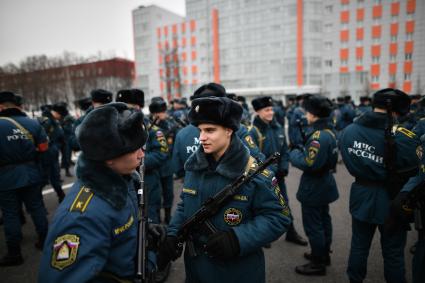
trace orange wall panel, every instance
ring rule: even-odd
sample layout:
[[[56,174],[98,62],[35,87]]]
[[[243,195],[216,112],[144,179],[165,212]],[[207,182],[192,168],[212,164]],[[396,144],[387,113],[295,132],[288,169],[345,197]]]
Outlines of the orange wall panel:
[[[363,71],[363,66],[357,65],[356,67],[356,71],[359,72]]]
[[[341,31],[340,32],[340,38],[341,42],[346,41],[350,40],[349,39],[349,31],[347,30],[343,30]]]
[[[408,74],[411,74],[412,72],[413,66],[413,62],[411,61],[406,61],[404,64],[404,72]]]
[[[190,23],[190,28],[191,32],[194,32],[196,28],[196,21],[195,20],[191,20]]]
[[[184,36],[182,39],[182,47],[185,47],[186,45],[186,39]]]
[[[407,93],[410,93],[412,90],[412,85],[411,81],[405,81],[403,84],[403,91]]]
[[[371,75],[374,76],[379,76],[380,74],[380,64],[372,64],[371,67]]]
[[[397,72],[397,63],[390,63],[389,66],[389,74],[392,75],[396,74]]]
[[[196,74],[198,69],[197,70],[197,66],[196,65],[192,65],[191,72],[192,70],[192,74]]]
[[[381,25],[374,25],[376,26],[372,26],[372,37],[375,38],[379,38],[381,37],[381,33],[382,29]]]
[[[413,49],[414,43],[413,41],[407,41],[409,42],[405,42],[405,53],[413,53]]]
[[[347,10],[343,11],[341,11],[340,15],[340,19],[341,23],[348,23],[349,21],[349,11]]]
[[[363,58],[364,51],[363,47],[356,47],[356,58]]]
[[[172,27],[172,33],[175,34],[177,33],[177,24],[173,24]]]
[[[381,54],[381,45],[372,45],[371,48],[371,53],[372,57],[379,57]]]
[[[341,60],[345,60],[348,59],[349,53],[349,49],[347,48],[342,48],[344,49],[340,49],[340,58]]]
[[[363,40],[364,36],[364,28],[357,28],[356,31],[356,39],[359,40]]]
[[[390,35],[393,36],[397,35],[398,34],[398,30],[399,24],[397,23],[392,23],[390,27]]]
[[[381,18],[382,16],[382,5],[376,5],[378,6],[373,6],[372,15],[373,18]]]
[[[347,73],[348,71],[348,67],[340,67],[340,73]]]
[[[395,2],[391,4],[391,15],[398,15],[400,11],[400,4],[399,2]]]
[[[356,10],[356,17],[357,21],[363,21],[364,19],[364,8],[360,8]]]
[[[161,35],[161,28],[158,27],[157,30],[157,37],[160,37]]]
[[[378,90],[380,88],[380,84],[378,83],[371,83],[370,85],[371,89],[376,90]]]
[[[191,39],[191,46],[195,46],[196,44],[196,36],[192,36]]]
[[[186,23],[184,22],[182,23],[181,24],[181,32],[184,33],[185,33],[186,29]]]
[[[163,28],[164,32],[164,35],[167,36],[168,36],[168,26],[164,26]]]
[[[341,0],[341,4],[349,4],[349,0]]]
[[[216,83],[220,83],[220,60],[219,51],[219,18],[218,11],[217,9],[213,9],[211,13],[212,21],[212,33],[213,39],[212,37],[213,49],[213,62],[214,82]]]
[[[397,43],[391,43],[390,45],[389,52],[390,50],[390,55],[396,55],[398,50],[397,45]]]
[[[406,33],[413,33],[414,31],[415,23],[412,19],[411,21],[407,21],[406,24]]]
[[[416,5],[416,1],[414,0],[408,0],[406,4],[406,12],[409,13],[414,13],[415,11]]]
[[[181,57],[182,57],[182,61],[186,61],[187,57],[187,56],[186,52],[182,52]]]
[[[192,51],[191,54],[191,59],[192,61],[196,60],[197,56],[197,55],[196,51]]]

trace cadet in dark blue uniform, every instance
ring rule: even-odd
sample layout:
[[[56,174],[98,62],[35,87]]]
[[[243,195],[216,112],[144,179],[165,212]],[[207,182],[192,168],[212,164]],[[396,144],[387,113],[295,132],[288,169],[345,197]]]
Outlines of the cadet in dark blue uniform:
[[[412,130],[418,137],[423,137],[421,136],[425,134],[425,97],[421,99],[420,99],[417,104],[416,119],[416,124]]]
[[[150,219],[155,223],[160,223],[161,194],[162,190],[161,188],[160,175],[159,171],[161,167],[168,158],[168,146],[164,135],[158,126],[149,124],[151,123],[146,117],[145,122],[148,129],[148,139],[146,143],[145,160],[145,185],[148,191],[148,207]],[[116,101],[125,103],[135,111],[141,112],[144,105],[144,95],[143,91],[136,89],[129,89],[127,90],[120,90],[117,94]]]
[[[421,283],[425,282],[425,228],[424,224],[425,218],[425,156],[423,153],[423,149],[425,145],[425,136],[421,136],[421,146],[422,148],[419,155],[421,156],[421,164],[419,174],[409,179],[409,180],[391,204],[389,216],[384,226],[390,233],[397,230],[413,220],[415,229],[417,230],[418,240],[415,246],[414,254],[412,262],[412,275],[413,283]],[[417,193],[415,197],[409,195],[413,190],[417,190],[417,185],[423,194]]]
[[[69,170],[72,164],[72,159],[71,161],[72,153],[72,141],[74,118],[70,114],[67,108],[67,104],[63,102],[53,104],[51,112],[54,118],[59,121],[64,133],[64,140],[65,142],[61,150],[62,155],[61,156],[61,167],[65,169],[65,173],[67,177],[71,177],[72,175]]]
[[[356,110],[356,116],[360,116],[362,114],[366,112],[368,112],[372,111],[372,106],[370,105],[371,99],[367,96],[361,96],[360,99],[360,103]]]
[[[200,144],[199,141],[199,129],[191,124],[189,124],[179,131],[176,136],[173,151],[172,158],[172,162],[173,172],[179,177],[183,177],[185,173],[184,170],[184,165],[190,155],[196,151]],[[190,98],[192,100],[198,98],[212,96],[222,97],[226,95],[226,91],[224,87],[218,84],[212,83],[208,83],[198,88]]]
[[[286,118],[286,110],[283,104],[282,100],[273,100],[273,105],[274,103],[273,109],[275,116],[276,121],[280,124],[283,129],[285,130]]]
[[[330,255],[332,239],[332,226],[331,217],[329,213],[329,204],[338,199],[338,192],[335,180],[332,172],[336,165],[338,156],[337,150],[336,137],[334,132],[330,115],[333,109],[332,102],[328,99],[317,95],[313,95],[304,100],[303,107],[306,111],[306,117],[311,128],[311,130],[304,148],[294,148],[290,153],[290,160],[293,166],[298,168],[303,171],[297,195],[297,199],[301,202],[304,229],[309,240],[311,248],[311,253],[306,253],[304,256],[312,262],[296,267],[296,272],[305,275],[326,275],[326,265],[330,265]]]
[[[64,201],[59,207],[54,218],[45,244],[40,266],[38,282],[121,282],[120,280],[132,280],[135,275],[135,265],[137,246],[137,236],[138,208],[136,190],[140,183],[140,175],[135,171],[145,154],[141,148],[146,141],[147,137],[146,129],[143,125],[143,113],[132,111],[123,103],[112,103],[100,107],[89,113],[77,130],[77,138],[82,152],[78,160],[76,169],[77,179]]]
[[[290,145],[303,145],[305,142],[302,131],[306,132],[308,131],[307,126],[307,121],[305,117],[305,111],[302,107],[303,100],[311,94],[303,94],[296,97],[297,101],[297,104],[292,113],[289,117],[290,117],[288,127],[288,136]]]
[[[354,118],[355,118],[355,112],[351,104],[347,104],[344,97],[338,97],[337,100],[337,109],[334,111],[335,115],[335,121],[336,125],[335,127],[337,131],[341,131],[346,127],[352,123]]]
[[[41,107],[42,116],[38,118],[39,122],[43,127],[48,136],[49,144],[47,153],[45,154],[48,161],[48,168],[45,173],[48,175],[49,182],[55,191],[58,197],[59,203],[64,199],[65,195],[64,191],[62,189],[62,183],[60,173],[59,155],[61,146],[64,144],[64,134],[62,129],[58,122],[54,119],[51,113],[51,105],[45,105]]]
[[[91,112],[93,109],[108,103],[112,102],[112,96],[113,96],[111,92],[101,89],[95,89],[91,91],[90,96],[90,106],[84,110],[82,110],[86,112],[77,119],[74,121],[73,126],[71,140],[72,149],[76,151],[80,150],[79,149],[78,143],[76,141],[76,137],[75,133],[76,129],[82,122],[87,114]]]
[[[393,127],[392,133],[396,150],[391,150],[385,142],[385,130],[389,122],[387,115],[388,102],[392,106],[391,114],[394,116],[408,113],[410,99],[405,93],[396,89],[384,89],[375,93],[373,99],[374,112],[366,112],[356,120],[342,132],[340,140],[340,149],[343,160],[348,170],[356,179],[351,188],[350,199],[350,212],[352,216],[352,240],[347,272],[351,282],[362,282],[366,276],[367,260],[371,243],[377,227],[381,234],[381,243],[384,260],[384,274],[387,282],[405,282],[404,249],[406,241],[406,231],[401,229],[390,235],[383,228],[384,221],[388,215],[390,203],[390,197],[393,193],[393,186],[396,182],[402,185],[404,179],[417,172],[418,160],[416,152],[420,144],[415,134],[401,127]],[[394,159],[393,166],[385,165]],[[388,171],[394,166],[395,173]],[[391,158],[393,152],[397,152],[395,157]],[[385,156],[386,148],[389,154]]]
[[[273,167],[276,178],[278,181],[281,192],[287,203],[288,203],[288,198],[284,179],[288,174],[289,159],[287,142],[285,137],[284,130],[274,119],[273,104],[271,97],[266,96],[257,98],[252,101],[252,105],[257,115],[254,119],[253,124],[249,132],[254,142],[265,156],[268,157],[278,151],[281,155],[278,165]],[[286,236],[286,240],[300,245],[307,245],[307,243],[296,231],[292,224]]]
[[[246,98],[242,96],[237,96],[237,100],[240,104],[242,106],[243,110],[241,121],[241,124],[246,125],[244,126],[249,127],[251,124],[251,114],[249,110],[248,104],[246,102]]]
[[[172,122],[172,119],[168,119],[167,108],[166,102],[161,99],[159,100],[153,100],[149,106],[149,110],[151,114],[152,122],[153,123],[160,128],[164,135],[167,142],[168,148],[168,154],[167,158],[164,162],[159,171],[162,190],[162,195],[163,199],[162,206],[164,209],[164,214],[165,218],[164,221],[168,224],[171,218],[171,210],[173,202],[174,197],[173,176],[173,171],[171,162],[172,152],[175,137],[178,125],[174,124],[177,122]]]
[[[40,168],[39,160],[43,160],[43,154],[48,150],[48,143],[46,133],[38,122],[27,117],[27,115],[16,106],[15,95],[10,92],[0,92],[0,205],[4,221],[4,227],[7,249],[7,253],[0,261],[0,266],[18,265],[23,263],[20,246],[22,239],[20,213],[22,202],[25,204],[26,210],[30,213],[36,229],[39,238],[36,247],[41,248],[47,233],[48,223],[41,193],[41,187],[44,182],[43,174]]]
[[[193,236],[193,242],[197,252],[196,256],[189,254],[186,248],[185,259],[186,282],[265,282],[265,266],[262,246],[275,240],[287,230],[290,222],[289,211],[277,187],[272,183],[273,173],[268,169],[253,178],[251,182],[241,187],[234,199],[221,208],[210,220],[218,231],[210,235],[200,233]],[[173,259],[179,256],[175,235],[181,226],[206,200],[246,171],[256,167],[255,159],[250,156],[248,150],[234,134],[240,124],[242,109],[240,105],[236,102],[224,97],[208,97],[193,100],[191,110],[189,114],[190,121],[200,129],[200,140],[202,145],[188,160],[185,165],[186,173],[181,200],[169,225],[167,240],[160,252],[160,256]]]

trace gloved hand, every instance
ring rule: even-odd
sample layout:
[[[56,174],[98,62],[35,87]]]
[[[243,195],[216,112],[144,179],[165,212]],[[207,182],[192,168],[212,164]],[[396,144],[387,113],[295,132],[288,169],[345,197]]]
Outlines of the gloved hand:
[[[275,176],[278,181],[282,180],[282,179],[288,175],[288,170],[280,170],[276,172]]]
[[[207,242],[205,246],[205,252],[211,257],[223,260],[232,258],[238,256],[240,252],[239,242],[233,230],[225,231],[227,232],[221,231],[217,232],[209,237]]]
[[[392,202],[390,207],[390,211],[388,216],[384,224],[385,230],[390,233],[393,233],[401,229],[405,229],[410,221],[413,214],[413,211],[409,208],[405,206],[408,194],[407,192],[400,192]]]
[[[181,256],[183,248],[178,246],[177,239],[175,236],[167,236],[165,241],[160,246],[157,259],[157,263],[159,270],[162,270],[171,260],[175,260]]]
[[[166,227],[165,225],[149,223],[148,226],[148,245],[149,249],[151,249],[156,250],[162,242],[164,242],[166,238]]]

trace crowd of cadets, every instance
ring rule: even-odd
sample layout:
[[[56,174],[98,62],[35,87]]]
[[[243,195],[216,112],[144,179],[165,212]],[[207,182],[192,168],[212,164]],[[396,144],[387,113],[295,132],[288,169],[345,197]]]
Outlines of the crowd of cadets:
[[[384,193],[378,197],[372,187],[379,187],[386,175],[382,160],[384,140],[374,134],[382,134],[386,125],[384,112],[387,107],[386,102],[394,98],[392,112],[396,113],[399,130],[395,135],[396,142],[403,148],[404,160],[400,160],[400,167],[414,166],[420,146],[419,137],[425,134],[425,99],[418,95],[407,95],[397,90],[387,89],[375,94],[373,108],[371,97],[360,97],[360,104],[355,106],[350,96],[336,98],[332,101],[319,95],[306,94],[288,98],[284,106],[282,101],[266,96],[257,97],[251,101],[253,114],[249,108],[245,98],[228,92],[220,84],[210,83],[202,86],[190,97],[190,101],[204,101],[197,107],[220,107],[230,101],[241,106],[241,113],[236,125],[225,121],[223,125],[231,129],[238,138],[238,143],[229,145],[235,153],[244,147],[259,164],[275,152],[280,152],[280,160],[263,175],[273,177],[277,198],[286,210],[281,229],[268,237],[253,239],[245,235],[246,231],[234,229],[234,233],[219,236],[231,243],[238,235],[239,243],[225,258],[243,255],[245,264],[239,265],[236,269],[252,265],[261,264],[251,260],[243,253],[249,253],[250,248],[242,246],[243,236],[252,241],[258,240],[262,247],[270,247],[270,242],[286,231],[286,240],[302,246],[310,244],[311,250],[303,255],[309,263],[296,267],[296,272],[306,275],[324,275],[331,262],[332,223],[328,205],[338,199],[338,190],[333,176],[338,158],[338,143],[344,161],[350,173],[355,177],[350,198],[350,212],[353,218],[353,235],[347,274],[352,282],[362,282],[366,275],[367,257],[372,237],[377,227],[383,235],[381,239],[385,264],[385,277],[388,282],[405,282],[403,249],[405,244],[405,231],[388,236],[382,228],[392,202]],[[60,172],[63,167],[66,176],[72,176],[72,153],[82,150],[77,138],[79,127],[88,115],[97,108],[113,102],[113,93],[95,88],[88,97],[77,101],[81,114],[78,118],[71,116],[66,103],[41,106],[41,115],[36,121],[26,118],[22,108],[22,98],[12,93],[3,92],[0,97],[0,103],[12,107],[1,109],[0,116],[11,116],[23,125],[19,126],[4,119],[0,122],[19,129],[21,135],[25,136],[34,130],[38,135],[32,135],[36,150],[44,158],[20,158],[15,170],[34,171],[35,162],[41,161],[43,170],[40,176],[17,177],[7,170],[13,165],[13,158],[1,151],[0,182],[8,187],[0,189],[0,203],[2,208],[8,251],[7,255],[1,260],[0,265],[17,265],[23,262],[20,249],[21,234],[20,226],[25,220],[22,210],[22,202],[33,218],[39,237],[36,247],[41,248],[47,236],[47,222],[45,209],[41,199],[40,188],[50,183],[62,203],[65,197]],[[189,206],[199,206],[194,198],[200,185],[201,156],[196,159],[201,144],[199,123],[220,123],[213,117],[195,117],[185,98],[175,99],[168,103],[161,97],[153,97],[148,105],[149,115],[143,117],[147,133],[144,149],[144,179],[148,194],[149,217],[152,222],[170,224],[165,247],[162,251],[168,259],[174,259],[180,255],[174,248],[176,231],[187,216],[187,207],[178,207],[175,218],[170,215],[174,197],[174,178],[185,178],[182,199]],[[285,180],[289,172],[289,164],[303,171],[297,195],[302,205],[302,223],[308,242],[296,232],[290,210]],[[145,105],[144,93],[137,89],[124,89],[116,93],[115,102],[124,102],[131,111],[141,112]],[[196,281],[199,275],[211,273],[214,263],[207,257],[196,263],[190,258],[185,259],[188,279]],[[217,280],[223,280],[232,274],[240,275],[230,266],[214,275]],[[263,274],[245,273],[248,282],[261,282]],[[242,206],[227,214],[241,217],[247,208]],[[238,171],[230,171],[223,176],[231,179]],[[17,189],[17,197],[11,197],[7,190]],[[370,171],[365,171],[363,165],[377,175],[370,180]],[[220,160],[214,163],[219,173]],[[368,156],[370,164],[364,161],[364,153]],[[404,109],[398,110],[404,102],[408,104]],[[362,150],[363,154],[352,155],[357,150]],[[226,97],[225,102],[214,99]],[[13,152],[14,148],[8,147],[6,151]],[[104,140],[111,137],[105,132]],[[364,203],[367,196],[371,203]],[[28,151],[22,154],[35,155]],[[361,144],[365,147],[352,148]],[[74,199],[82,198],[79,193]],[[376,109],[384,110],[376,114]]]

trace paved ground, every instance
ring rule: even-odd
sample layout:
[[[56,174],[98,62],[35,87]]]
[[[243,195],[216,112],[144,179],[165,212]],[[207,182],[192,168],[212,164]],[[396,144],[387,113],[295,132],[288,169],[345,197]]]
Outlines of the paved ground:
[[[340,193],[340,199],[330,206],[334,227],[334,238],[332,260],[332,264],[328,269],[328,275],[324,277],[306,277],[298,275],[294,271],[295,266],[306,262],[302,255],[308,248],[300,247],[286,242],[283,237],[272,244],[272,248],[265,251],[266,255],[267,277],[267,282],[295,282],[299,283],[340,282],[348,282],[345,274],[349,249],[351,233],[351,220],[348,210],[349,187],[353,179],[347,172],[343,165],[339,165],[336,177]],[[23,226],[24,242],[22,249],[25,262],[23,266],[0,269],[0,282],[17,282],[21,283],[30,282],[36,282],[39,260],[41,253],[34,248],[33,244],[37,239],[29,216],[27,216],[28,222]],[[383,275],[383,264],[379,242],[379,234],[376,234],[370,253],[368,264],[368,274],[366,282],[384,282]],[[295,196],[300,176],[300,171],[291,168],[287,181],[287,185],[291,202],[290,204],[295,218],[295,224],[299,232],[303,233],[302,224],[300,218],[300,206]],[[166,282],[184,282],[184,268],[183,263],[181,259],[173,264],[170,279]],[[56,194],[50,192],[44,196],[50,219],[58,205]],[[411,282],[411,261],[412,257],[406,249],[406,257],[407,279]],[[0,254],[5,253],[5,241],[2,227],[0,227]],[[415,232],[409,233],[407,248],[414,243],[416,237]],[[175,181],[175,188],[177,197],[181,188],[181,182]],[[69,179],[65,179],[65,184],[73,181]]]

